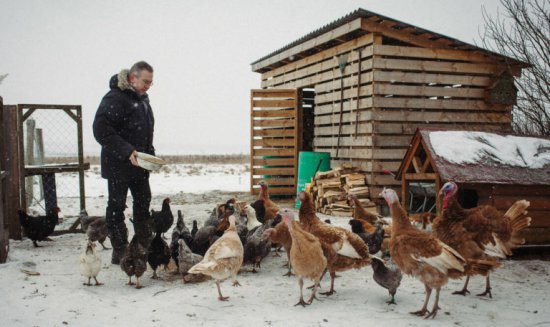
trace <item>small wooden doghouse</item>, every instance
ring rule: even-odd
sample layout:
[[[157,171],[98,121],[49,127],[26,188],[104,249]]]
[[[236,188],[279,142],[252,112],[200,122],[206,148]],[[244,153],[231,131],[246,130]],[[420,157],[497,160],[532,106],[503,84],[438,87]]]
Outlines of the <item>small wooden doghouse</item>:
[[[395,178],[402,180],[402,202],[405,207],[410,199],[408,190],[410,183],[433,183],[438,191],[446,181],[454,181],[459,187],[458,200],[466,208],[487,204],[491,205],[504,212],[517,200],[525,199],[529,201],[528,215],[532,218],[531,226],[522,232],[528,244],[550,244],[550,140],[537,138],[474,132],[427,129],[418,129],[414,136]],[[528,165],[534,157],[541,165],[534,167]],[[535,150],[530,151],[522,148],[522,144],[533,146]]]
[[[277,194],[295,194],[298,151],[330,152],[333,165],[349,162],[368,171],[367,183],[371,189],[371,196],[377,196],[384,186],[399,187],[391,176],[382,174],[383,170],[396,171],[416,129],[428,125],[446,128],[501,132],[511,132],[512,110],[516,97],[513,81],[527,64],[440,34],[365,10],[359,9],[251,63],[251,70],[261,74],[261,89],[251,91],[251,191],[257,194],[257,181],[269,177],[268,183],[279,186]]]

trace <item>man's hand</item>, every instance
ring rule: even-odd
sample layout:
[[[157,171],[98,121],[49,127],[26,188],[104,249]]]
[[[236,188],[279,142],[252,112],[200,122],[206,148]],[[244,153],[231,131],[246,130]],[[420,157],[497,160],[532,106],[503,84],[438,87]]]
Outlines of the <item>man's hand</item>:
[[[135,149],[130,156],[129,159],[131,161],[132,165],[140,167],[139,166],[139,164],[137,160],[137,152]]]

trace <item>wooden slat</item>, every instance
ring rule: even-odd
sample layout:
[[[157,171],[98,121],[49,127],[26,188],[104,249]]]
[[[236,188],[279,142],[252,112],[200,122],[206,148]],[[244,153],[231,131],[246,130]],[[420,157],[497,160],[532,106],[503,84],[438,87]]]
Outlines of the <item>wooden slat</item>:
[[[407,108],[430,109],[442,109],[449,110],[453,109],[462,110],[495,110],[510,111],[512,106],[500,105],[495,105],[489,104],[484,101],[472,100],[439,99],[427,99],[405,98],[387,98],[376,96],[373,99],[373,107],[386,108]]]
[[[253,178],[253,182],[255,186],[256,185],[261,181],[266,181],[271,186],[278,185],[276,186],[285,185],[294,185],[294,178],[265,178],[261,177],[263,178]]]
[[[518,234],[526,239],[526,244],[531,245],[546,245],[550,244],[550,228],[528,228],[523,230]]]
[[[253,166],[293,166],[295,160],[292,156],[291,158],[263,158],[261,159],[257,158],[253,158],[252,161]]]
[[[480,123],[498,123],[507,124],[511,123],[512,119],[511,113],[483,113],[461,112],[423,112],[408,110],[387,110],[383,111],[378,111],[372,116],[377,121],[396,121],[419,122],[428,122],[432,121],[441,123],[442,122],[465,123],[465,122]]]
[[[421,97],[419,96],[428,97],[445,97],[443,96],[458,98],[478,98],[483,99],[485,96],[485,90],[480,88],[461,88],[429,86],[424,85],[422,86],[410,86],[386,84],[377,83],[372,92],[377,95],[393,95],[408,96]]]
[[[253,119],[252,124],[253,122],[253,127],[294,127],[295,125],[295,120],[293,119],[272,119],[266,120],[268,119],[261,120],[257,119]]]
[[[493,195],[494,206],[500,209],[507,209],[514,203],[519,200],[526,199],[531,203],[528,209],[529,213],[533,210],[547,210],[550,216],[550,193],[546,193],[546,195],[539,195],[541,196],[532,195],[524,197],[520,196],[510,195]]]
[[[401,181],[399,181],[395,180],[393,176],[378,174],[374,174],[372,175],[368,175],[366,176],[367,182],[368,185],[373,186],[379,185],[383,186],[390,185],[396,186],[401,185]]]
[[[253,89],[251,94],[252,98],[270,98],[268,99],[285,98],[294,97],[295,95],[295,90],[293,89],[271,89],[267,90],[261,89]]]
[[[371,110],[367,111],[362,110],[357,112],[343,112],[342,117],[341,123],[348,123],[356,121],[356,115],[358,115],[357,121],[364,121],[372,119],[372,114]],[[340,121],[340,115],[335,112],[335,113],[331,115],[315,116],[314,121],[316,126],[321,125],[334,124],[338,125]]]
[[[316,83],[315,88],[316,96],[329,92],[334,91],[338,91],[339,93],[340,87],[340,79],[334,79],[321,83]],[[358,81],[358,74],[348,76],[344,77],[343,82],[344,89],[351,87],[357,87]],[[361,85],[365,85],[370,84],[373,80],[373,71],[368,71],[361,74]]]
[[[253,107],[256,108],[294,108],[295,101],[294,99],[291,99],[287,100],[253,100],[252,103]]]
[[[413,135],[417,128],[422,128],[426,127],[450,129],[495,132],[502,132],[511,131],[511,127],[508,125],[502,125],[502,123],[496,123],[492,124],[485,122],[474,122],[462,123],[449,120],[444,121],[434,121],[434,123],[428,123],[427,121],[398,123],[386,122],[381,122],[369,128],[376,134],[402,134]]]
[[[327,93],[322,94],[315,97],[315,104],[318,105],[323,103],[332,102],[339,102],[341,99],[341,93],[338,89],[338,91]],[[352,88],[344,90],[343,97],[344,101],[352,101],[356,103],[357,99],[357,87],[352,87]],[[361,97],[372,96],[373,90],[373,85],[362,85],[359,90],[359,96]]]
[[[497,184],[492,186],[492,189],[491,193],[495,195],[513,195],[520,199],[528,198],[534,195],[543,195],[545,194],[550,196],[550,186],[546,185],[534,185],[528,186],[512,185],[514,186],[508,185],[499,185]]]
[[[82,106],[78,105],[61,105],[41,104],[17,104],[17,107],[21,109],[19,110],[28,109],[65,109],[69,110],[78,109]]]
[[[487,76],[461,75],[439,74],[423,72],[384,71],[376,70],[373,74],[373,80],[375,81],[397,83],[403,83],[422,84],[435,83],[441,85],[456,85],[460,84],[466,86],[488,86],[491,82],[491,77]]]
[[[296,195],[296,188],[294,187],[270,187],[269,190],[270,195],[287,195],[292,196]],[[256,195],[259,194],[259,188],[254,188],[252,192],[252,194]],[[269,179],[268,182],[269,184]]]
[[[368,159],[382,159],[386,160],[397,159],[403,159],[406,149],[374,149],[363,148],[351,149],[341,148],[339,151],[339,158],[345,158]],[[318,151],[329,152],[331,155],[331,159],[333,158],[337,159],[336,154],[336,149],[320,147],[316,147],[314,151]]]
[[[295,142],[294,138],[280,139],[266,138],[262,138],[264,139],[256,139],[252,140],[254,146],[272,147],[277,146],[294,146]]]
[[[406,180],[413,181],[431,181],[436,179],[436,174],[434,173],[407,173],[404,175]]]
[[[255,137],[259,136],[264,137],[283,137],[294,136],[295,134],[295,129],[286,128],[284,129],[260,129],[262,130],[254,129],[252,132]]]
[[[295,111],[293,110],[254,110],[254,114],[253,112],[255,118],[268,118],[266,117],[273,118],[278,118],[280,117],[291,118],[295,116]]]
[[[253,152],[255,156],[293,156],[295,153],[294,149],[290,148],[291,149],[254,149]]]
[[[252,174],[255,175],[285,175],[294,176],[295,172],[295,168],[293,167],[291,168],[255,168],[252,170]]]
[[[373,101],[371,97],[365,98],[360,99],[358,107],[356,101],[346,101],[343,103],[342,110],[344,112],[356,111],[357,109],[361,110],[362,109],[371,109]],[[321,105],[315,105],[315,115],[319,115],[336,112],[340,113],[340,107],[339,103],[332,103]]]
[[[494,63],[494,60],[480,55],[471,51],[466,51],[451,49],[431,48],[427,48],[404,46],[399,46],[375,44],[373,47],[373,54],[376,55],[400,57],[419,58],[468,61],[477,62]]]
[[[343,147],[344,146],[367,146],[373,144],[367,144],[367,137],[365,136],[360,137],[356,138],[348,136],[341,135],[340,138],[339,145]],[[324,137],[318,137],[314,139],[314,147],[324,147],[331,146],[336,147],[338,142],[337,136],[328,138]]]
[[[252,65],[252,71],[257,72],[261,72],[267,67],[292,56],[321,45],[341,36],[352,32],[361,29],[361,19],[358,18],[350,22],[340,26],[319,36],[306,41],[295,46],[263,60]]]
[[[441,62],[425,60],[413,60],[395,59],[377,58],[373,63],[373,69],[399,70],[410,71],[441,72],[449,72],[465,74],[471,73],[480,74],[499,75],[506,70],[506,66],[483,63],[484,64],[475,64],[455,62]]]
[[[550,229],[550,210],[528,210],[528,216],[532,218],[530,227],[535,227],[533,228],[542,227],[549,227]],[[506,210],[502,210],[503,213]]]

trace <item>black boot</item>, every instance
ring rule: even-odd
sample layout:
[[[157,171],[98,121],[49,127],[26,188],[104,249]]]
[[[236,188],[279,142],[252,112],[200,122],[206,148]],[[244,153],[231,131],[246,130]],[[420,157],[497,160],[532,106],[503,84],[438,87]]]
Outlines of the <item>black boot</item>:
[[[153,238],[153,219],[150,217],[143,219],[138,219],[136,218],[133,222],[134,227],[134,231],[139,243],[146,249],[148,249],[151,242]]]
[[[118,224],[113,226],[108,226],[109,233],[109,237],[113,248],[111,262],[112,264],[116,264],[118,265],[125,252],[126,248],[128,244],[128,231],[123,221],[122,224]]]

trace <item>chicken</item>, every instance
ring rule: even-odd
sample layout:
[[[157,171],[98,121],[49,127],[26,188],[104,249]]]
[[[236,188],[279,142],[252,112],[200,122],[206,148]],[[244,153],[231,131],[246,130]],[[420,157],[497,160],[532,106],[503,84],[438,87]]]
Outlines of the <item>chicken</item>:
[[[82,230],[87,234],[88,240],[93,242],[98,241],[104,249],[109,249],[104,245],[104,241],[105,241],[108,235],[108,231],[105,217],[99,216],[89,216],[86,210],[84,208],[80,214],[80,219]]]
[[[247,222],[246,226],[248,230],[248,233],[254,233],[254,232],[258,227],[262,226],[262,223],[258,221],[256,214],[256,209],[250,205],[246,205],[244,208],[245,214],[246,212]]]
[[[348,222],[351,226],[352,232],[358,235],[368,246],[370,254],[374,254],[380,251],[381,247],[384,237],[385,232],[382,226],[378,225],[376,229],[373,233],[369,234],[365,232],[364,227],[361,221],[356,219],[352,219]]]
[[[207,251],[202,261],[189,269],[188,273],[198,274],[198,273],[211,276],[215,281],[219,295],[218,298],[221,302],[229,299],[221,294],[220,283],[224,280],[231,277],[233,281],[233,286],[241,286],[236,278],[238,272],[243,262],[243,246],[236,231],[235,223],[236,219],[233,215],[228,218],[229,226],[224,233]]]
[[[262,259],[266,257],[269,253],[271,248],[271,240],[267,237],[263,236],[264,231],[270,227],[274,219],[270,219],[263,224],[258,225],[251,230],[250,229],[245,241],[244,246],[244,263],[251,263],[253,267],[252,273],[256,273],[256,266],[261,269],[261,263]],[[249,224],[251,219],[255,221],[255,214],[253,213],[254,209],[249,208],[248,215],[249,213]]]
[[[286,266],[288,267],[288,272],[283,276],[291,276],[290,252],[292,245],[292,239],[287,226],[284,222],[279,222],[274,228],[270,228],[264,231],[264,237],[268,237],[273,243],[277,243],[283,246],[287,255],[287,262]]]
[[[192,238],[191,239],[193,240],[198,230],[198,224],[196,220],[193,220],[192,225],[191,234]]]
[[[227,210],[233,210],[230,214],[233,214],[236,200],[235,198],[230,198],[232,199],[227,200],[225,204],[218,205],[216,208],[214,208],[209,218],[205,220],[203,227],[204,226],[218,226],[219,222],[223,218],[224,214]]]
[[[129,279],[127,285],[136,285],[135,287],[138,289],[142,288],[139,279],[143,274],[146,270],[147,266],[147,251],[140,243],[137,236],[136,238],[135,234],[131,241],[127,247],[124,255],[121,259],[120,264],[121,269],[128,275]],[[131,279],[133,275],[136,276],[136,283],[133,283]]]
[[[260,199],[261,200],[256,200],[255,202],[250,205],[255,211],[255,214],[257,219],[260,223],[265,221],[265,214],[266,210],[265,205],[265,201]],[[245,205],[245,210],[244,208],[245,214],[247,210]]]
[[[24,229],[26,236],[32,240],[35,247],[40,247],[36,242],[47,240],[48,236],[52,234],[55,228],[58,223],[58,215],[60,211],[59,207],[54,207],[47,215],[43,216],[31,216],[27,214],[22,210],[18,210],[20,224]]]
[[[390,253],[393,260],[404,273],[411,275],[420,280],[425,285],[426,295],[423,307],[418,311],[410,313],[420,316],[435,318],[439,309],[438,303],[441,287],[447,283],[449,277],[458,279],[464,271],[466,260],[456,251],[446,244],[437,239],[434,235],[418,229],[412,226],[405,211],[399,203],[399,199],[395,191],[391,189],[384,189],[381,194],[389,205],[392,221],[392,232],[390,244]],[[428,302],[433,289],[436,289],[436,297],[431,312],[427,310]]]
[[[235,208],[233,203],[229,202],[227,203],[226,203],[224,207],[224,211],[222,215],[218,221],[219,221],[216,227],[216,234],[220,237],[229,226],[229,223],[228,218],[235,213]]]
[[[189,274],[188,271],[191,267],[203,260],[203,256],[193,253],[192,252],[189,247],[183,239],[179,239],[178,242],[178,259],[177,257],[179,271],[182,275],[182,279],[184,283],[189,282],[195,282],[199,281],[204,280],[204,275],[200,274]]]
[[[196,233],[193,239],[192,246],[191,248],[193,252],[202,255],[204,255],[210,246],[211,245],[210,241],[216,233],[216,226],[208,225],[209,226],[204,226],[199,229]]]
[[[299,198],[301,202],[299,213],[299,218],[304,230],[319,238],[320,243],[327,258],[327,269],[330,273],[331,279],[331,287],[329,291],[321,294],[327,295],[331,295],[335,292],[334,287],[334,281],[337,271],[344,271],[353,268],[360,268],[371,263],[371,258],[368,247],[359,236],[343,228],[327,224],[319,220],[316,215],[311,194],[304,192],[299,192]]]
[[[95,242],[88,240],[86,248],[84,253],[80,257],[80,271],[83,276],[88,278],[87,283],[83,283],[83,285],[89,286],[93,285],[90,282],[91,278],[94,278],[95,282],[95,286],[104,285],[97,280],[97,276],[101,269],[101,265],[102,261],[100,256],[96,254],[95,247],[96,247]]]
[[[393,265],[387,266],[382,259],[373,256],[371,265],[373,269],[373,278],[377,284],[387,289],[392,299],[386,302],[389,304],[396,304],[395,299],[395,295],[398,288],[402,279],[402,272],[397,266]]]
[[[158,211],[151,210],[151,216],[153,220],[154,226],[154,232],[159,232],[163,234],[168,231],[174,222],[174,217],[170,207],[170,198],[166,197],[163,201],[161,211],[157,212]],[[164,234],[163,237],[164,239]]]
[[[163,265],[165,270],[170,261],[171,255],[170,249],[165,241],[161,237],[161,233],[157,232],[150,245],[148,251],[147,260],[149,264],[153,270],[153,279],[158,279],[156,271],[159,266]]]
[[[357,197],[358,196],[354,195],[350,194],[349,196],[348,194],[348,200],[352,203],[353,203],[354,210],[353,214],[353,218],[365,221],[372,225],[376,224],[377,222],[381,217],[381,216],[370,212],[364,209],[361,203]],[[370,231],[369,228],[365,227],[368,233],[372,233],[374,231]]]
[[[178,219],[176,225],[172,231],[171,241],[170,246],[171,255],[177,266],[178,264],[178,252],[179,248],[178,241],[182,238],[190,248],[193,238],[191,233],[185,224],[181,210],[178,210]]]
[[[499,266],[498,260],[503,259],[512,254],[512,249],[525,242],[519,237],[518,232],[530,225],[531,218],[524,216],[529,205],[527,200],[516,201],[504,215],[500,213],[493,206],[481,206],[471,209],[465,209],[461,207],[456,198],[458,187],[454,182],[446,182],[438,195],[443,196],[443,209],[441,215],[434,220],[433,229],[436,236],[453,247],[463,256],[471,262],[480,262],[491,265],[493,269]],[[470,276],[479,274],[486,277],[486,287],[485,292],[477,295],[492,297],[489,272],[467,271],[467,277],[462,290],[454,293],[464,295],[469,292],[467,288]]]
[[[258,200],[263,200],[264,202],[265,210],[265,214],[263,220],[259,216],[258,219],[263,223],[270,219],[274,219],[278,212],[279,212],[279,208],[274,202],[270,200],[268,189],[268,184],[264,181],[260,181],[259,186],[260,184],[260,191],[258,196]]]
[[[324,255],[319,239],[313,235],[303,230],[299,223],[295,221],[293,213],[286,208],[282,213],[283,223],[286,225],[291,236],[293,246],[290,251],[290,262],[298,279],[298,283],[300,288],[300,297],[299,302],[295,304],[305,306],[311,304],[315,296],[316,291],[319,285],[320,278],[327,267],[327,260]],[[303,278],[309,278],[315,283],[309,300],[306,303],[303,298]]]

